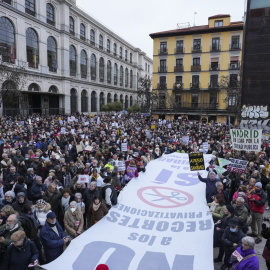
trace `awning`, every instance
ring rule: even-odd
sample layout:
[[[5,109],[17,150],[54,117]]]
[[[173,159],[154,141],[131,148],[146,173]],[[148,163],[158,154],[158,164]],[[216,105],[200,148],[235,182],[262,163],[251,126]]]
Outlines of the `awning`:
[[[219,58],[218,57],[216,58],[211,58],[211,63],[215,62],[216,63],[220,62],[219,61]]]
[[[233,61],[239,61],[239,56],[231,56],[230,61],[231,61],[235,62]]]

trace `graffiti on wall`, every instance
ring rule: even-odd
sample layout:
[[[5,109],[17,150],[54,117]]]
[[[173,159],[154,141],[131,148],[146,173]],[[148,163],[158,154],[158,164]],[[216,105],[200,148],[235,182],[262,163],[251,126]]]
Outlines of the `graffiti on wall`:
[[[242,118],[240,122],[240,128],[243,129],[261,129],[264,131],[270,131],[270,121],[268,109],[268,106],[245,106],[245,104],[242,108],[241,113]]]

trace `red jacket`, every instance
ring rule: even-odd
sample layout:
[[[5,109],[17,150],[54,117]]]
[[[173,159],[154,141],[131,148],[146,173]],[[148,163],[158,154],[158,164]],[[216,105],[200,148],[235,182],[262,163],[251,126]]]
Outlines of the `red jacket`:
[[[267,197],[266,193],[262,190],[260,190],[260,192],[253,191],[251,194],[251,199],[255,199],[256,200],[252,201],[249,199],[248,198],[248,202],[250,206],[250,210],[251,210],[258,213],[264,213],[265,204]]]

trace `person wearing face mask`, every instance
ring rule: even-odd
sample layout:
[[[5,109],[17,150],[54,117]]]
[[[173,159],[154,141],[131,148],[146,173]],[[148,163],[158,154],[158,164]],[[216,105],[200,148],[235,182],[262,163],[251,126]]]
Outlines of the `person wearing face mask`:
[[[54,212],[51,212],[47,214],[47,218],[45,224],[42,228],[40,232],[40,239],[43,246],[46,260],[46,263],[49,263],[56,259],[63,253],[63,249],[64,245],[65,244],[69,241],[64,232],[62,228],[56,219],[56,216]]]
[[[7,191],[4,196],[4,200],[2,200],[2,204],[5,206],[8,205],[12,206],[12,204],[14,201],[15,195],[13,191]]]
[[[75,193],[75,199],[77,206],[80,210],[84,216],[85,210],[85,205],[83,201],[82,203],[82,194],[80,193]]]
[[[38,250],[33,242],[28,240],[24,231],[18,231],[14,233],[13,233],[11,237],[11,241],[12,243],[7,249],[3,263],[2,268],[2,270],[15,270],[19,269],[21,270],[25,270],[30,269],[27,267],[31,264],[36,265],[38,261],[39,254]]]
[[[64,218],[64,226],[67,233],[70,237],[72,239],[76,238],[78,236],[83,232],[84,220],[83,215],[81,211],[77,206],[77,203],[74,201],[72,201],[69,206],[69,208],[66,212]]]
[[[224,253],[225,251],[224,263],[221,267],[220,269],[223,270],[227,269],[229,266],[229,259],[231,255],[237,248],[241,246],[242,242],[242,240],[245,236],[245,235],[239,228],[239,223],[238,219],[234,218],[231,218],[229,222],[228,226],[225,230],[222,236],[221,243],[223,245]]]
[[[20,213],[26,204],[27,205],[32,205],[32,202],[27,199],[24,192],[19,192],[17,195],[17,199],[12,205],[13,209]]]

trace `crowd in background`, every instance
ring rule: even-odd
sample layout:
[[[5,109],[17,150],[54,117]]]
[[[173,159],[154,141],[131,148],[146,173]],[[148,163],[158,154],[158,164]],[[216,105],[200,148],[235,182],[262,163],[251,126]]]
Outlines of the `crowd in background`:
[[[215,262],[223,261],[222,269],[259,269],[259,263],[254,250],[254,245],[260,243],[263,237],[267,239],[263,253],[268,269],[270,269],[270,231],[263,220],[264,211],[268,209],[266,201],[270,201],[269,163],[270,147],[267,140],[262,140],[261,152],[237,152],[232,149],[228,126],[223,123],[206,123],[178,120],[154,120],[149,117],[117,115],[113,116],[60,115],[50,116],[34,115],[30,117],[0,118],[0,145],[1,167],[0,186],[0,264],[3,269],[27,269],[29,265],[49,263],[61,255],[65,247],[74,239],[105,216],[110,208],[117,203],[117,196],[130,180],[147,170],[147,165],[150,161],[174,152],[183,153],[199,152],[213,155],[208,171],[208,176],[204,178],[198,173],[199,180],[206,183],[206,199],[215,224],[214,235],[214,247],[219,247],[219,254]],[[231,158],[247,160],[248,164],[245,173],[224,172],[219,174],[215,169],[219,158],[227,159]],[[231,254],[236,250],[244,258],[237,262],[237,256]],[[202,145],[208,141],[208,149]]]

